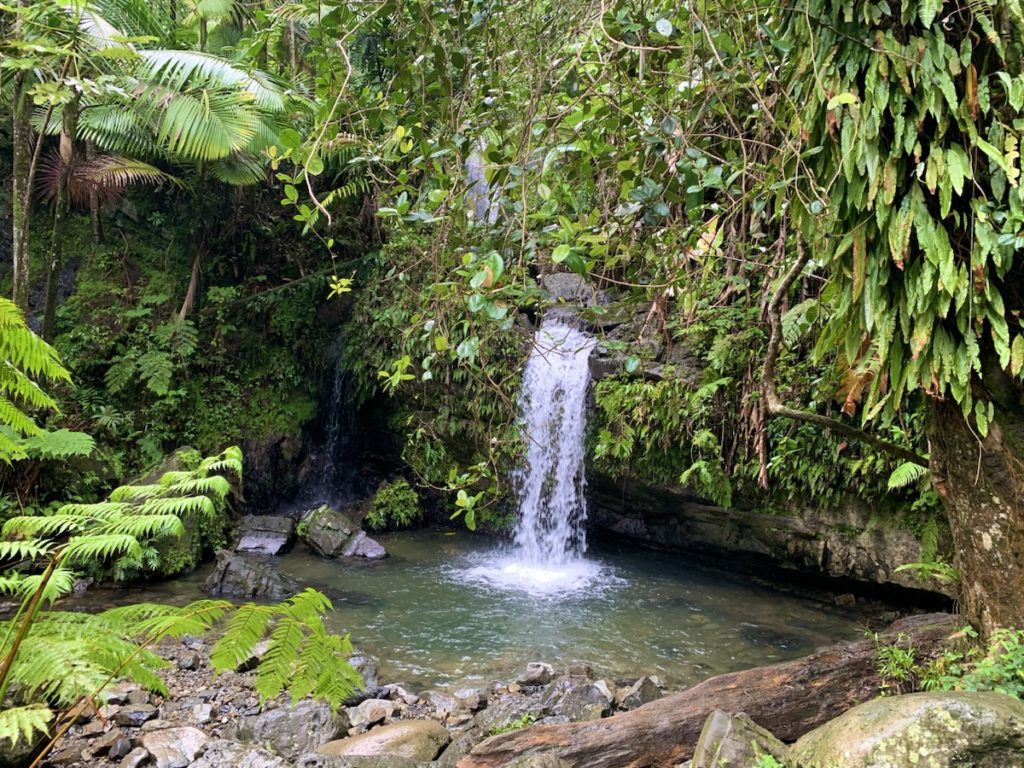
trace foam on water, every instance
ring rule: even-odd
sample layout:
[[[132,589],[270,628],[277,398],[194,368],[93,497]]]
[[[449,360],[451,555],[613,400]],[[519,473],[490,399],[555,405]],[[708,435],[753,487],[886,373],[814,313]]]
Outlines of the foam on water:
[[[612,586],[623,584],[624,580],[614,574],[611,569],[595,560],[577,557],[558,563],[544,563],[525,560],[514,551],[498,554],[490,554],[485,558],[473,558],[464,567],[453,570],[451,576],[458,581],[501,591],[520,591],[533,597],[557,599],[579,595],[591,596],[605,591]]]

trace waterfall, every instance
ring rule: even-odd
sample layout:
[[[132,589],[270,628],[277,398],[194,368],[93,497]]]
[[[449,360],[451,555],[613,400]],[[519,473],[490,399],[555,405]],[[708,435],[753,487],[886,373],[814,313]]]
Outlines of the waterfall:
[[[486,554],[482,559],[471,559],[469,568],[460,572],[463,578],[486,587],[525,592],[532,597],[559,598],[570,595],[591,595],[617,581],[599,561],[582,557],[586,549],[585,453],[586,401],[590,378],[588,358],[596,340],[576,328],[570,319],[549,314],[536,334],[531,354],[525,366],[519,404],[520,418],[527,447],[524,465],[512,478],[518,494],[519,512],[513,547]]]
[[[583,553],[586,548],[585,523],[586,519],[584,443],[586,422],[586,400],[589,383],[589,356],[595,340],[556,315],[544,319],[536,335],[532,351],[525,367],[519,404],[520,416],[527,445],[526,464],[514,477],[519,497],[519,518],[514,540],[525,562],[553,564],[562,563]]]

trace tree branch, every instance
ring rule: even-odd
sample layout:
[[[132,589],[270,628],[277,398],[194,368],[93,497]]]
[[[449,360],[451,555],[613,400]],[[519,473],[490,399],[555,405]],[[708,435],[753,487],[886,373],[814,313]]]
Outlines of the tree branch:
[[[770,328],[770,336],[761,376],[767,414],[771,417],[781,417],[818,425],[849,438],[864,442],[879,450],[920,466],[928,467],[928,460],[911,450],[877,437],[868,432],[831,417],[788,407],[782,401],[777,392],[774,381],[776,364],[781,350],[782,338],[781,305],[789,289],[809,261],[809,255],[797,239],[797,258],[779,282],[767,305],[766,313]],[[786,238],[783,233],[782,248]]]

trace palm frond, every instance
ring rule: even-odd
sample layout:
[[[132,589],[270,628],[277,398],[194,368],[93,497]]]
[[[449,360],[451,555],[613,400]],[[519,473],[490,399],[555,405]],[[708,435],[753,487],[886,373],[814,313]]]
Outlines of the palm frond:
[[[141,51],[143,77],[175,91],[184,91],[187,85],[203,85],[216,88],[227,87],[246,93],[259,108],[273,112],[281,112],[285,107],[284,91],[277,82],[267,74],[256,71],[249,71],[218,56],[201,52],[159,49]]]

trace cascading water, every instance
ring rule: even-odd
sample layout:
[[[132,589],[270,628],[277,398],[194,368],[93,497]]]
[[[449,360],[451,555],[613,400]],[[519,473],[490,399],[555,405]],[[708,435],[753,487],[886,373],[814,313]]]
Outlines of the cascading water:
[[[524,560],[534,563],[560,564],[578,556],[586,550],[584,523],[586,519],[584,444],[586,421],[586,400],[589,381],[589,356],[594,344],[593,338],[555,316],[544,320],[537,334],[531,354],[524,371],[519,407],[527,446],[526,464],[515,476],[519,494],[519,518],[514,540]]]
[[[473,581],[493,587],[526,591],[535,596],[558,596],[579,591],[596,580],[603,566],[582,556],[586,549],[585,524],[586,520],[584,442],[586,422],[586,399],[590,380],[588,359],[596,340],[576,328],[569,319],[556,314],[545,318],[535,337],[533,348],[524,371],[519,407],[527,451],[525,465],[513,478],[518,491],[519,517],[514,536],[514,547],[471,567],[465,574]]]

